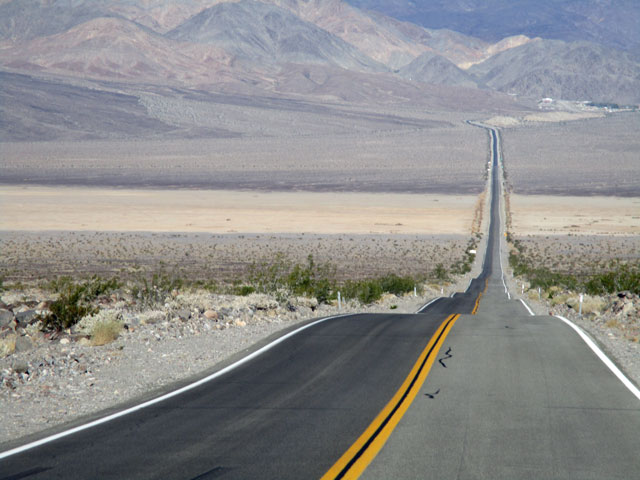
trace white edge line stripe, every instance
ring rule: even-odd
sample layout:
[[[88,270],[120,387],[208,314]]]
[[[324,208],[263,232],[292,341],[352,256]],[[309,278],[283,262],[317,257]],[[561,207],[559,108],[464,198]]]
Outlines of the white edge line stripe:
[[[430,305],[441,298],[444,298],[442,297],[436,297],[421,307],[416,313],[420,313]]]
[[[352,314],[343,314],[320,319],[299,328],[279,338],[232,364],[206,377],[195,382],[156,398],[113,414],[50,436],[4,452],[0,452],[0,460],[8,457],[76,433],[127,415],[186,392],[223,375],[228,372],[249,361],[296,334],[306,329],[323,322],[330,320],[347,316]]]
[[[561,320],[575,330],[582,339],[603,362],[640,401],[640,391],[605,354],[597,345],[582,329],[566,318],[557,315],[555,317]]]
[[[520,301],[527,310],[531,316],[532,316],[536,315],[534,313],[524,301],[523,299],[520,299]]]

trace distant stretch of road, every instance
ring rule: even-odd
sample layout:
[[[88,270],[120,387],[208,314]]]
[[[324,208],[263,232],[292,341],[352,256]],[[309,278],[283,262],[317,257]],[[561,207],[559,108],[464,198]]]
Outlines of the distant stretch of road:
[[[223,479],[389,478],[616,479],[638,478],[640,467],[640,399],[622,383],[573,329],[558,318],[530,315],[522,303],[511,298],[503,282],[501,263],[499,136],[491,129],[491,221],[482,273],[472,281],[466,292],[435,300],[415,314],[345,315],[311,322],[238,365],[179,394],[144,405],[89,426],[0,454],[0,479],[100,478]]]

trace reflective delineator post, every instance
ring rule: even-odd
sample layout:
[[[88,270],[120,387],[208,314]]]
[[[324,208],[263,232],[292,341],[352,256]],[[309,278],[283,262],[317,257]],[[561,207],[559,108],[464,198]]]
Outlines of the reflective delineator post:
[[[338,309],[341,310],[341,294],[338,290],[337,296],[338,300]]]
[[[582,310],[584,295],[581,293],[579,297],[579,316],[582,316]]]
[[[414,297],[417,297],[417,288],[418,287],[414,286]]]

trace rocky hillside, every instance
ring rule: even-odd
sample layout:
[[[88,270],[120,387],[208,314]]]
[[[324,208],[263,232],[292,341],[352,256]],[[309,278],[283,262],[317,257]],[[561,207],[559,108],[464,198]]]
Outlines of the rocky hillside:
[[[559,40],[540,40],[540,39],[497,54],[479,64],[473,66],[468,70],[483,83],[496,90],[539,98],[550,97],[571,100],[589,100],[599,102],[615,102],[627,104],[640,104],[640,64],[628,53],[586,42],[567,43]]]
[[[390,2],[384,9],[398,18],[358,8],[341,0],[4,0],[0,2],[0,73],[30,76],[29,84],[46,87],[46,91],[32,90],[34,97],[66,97],[71,88],[88,88],[106,100],[114,93],[137,98],[147,95],[162,96],[191,91],[195,94],[241,94],[251,98],[302,98],[315,102],[350,102],[391,105],[420,105],[429,109],[470,110],[534,104],[542,97],[626,104],[640,104],[640,62],[632,53],[597,44],[544,39],[545,29],[523,28],[517,21],[503,34],[473,36],[451,30],[459,27],[454,20],[435,29],[409,22],[403,1]],[[37,140],[78,137],[87,113],[85,109],[34,108],[15,84],[1,93],[3,140]],[[101,138],[115,138],[122,134],[117,115],[105,118]],[[461,4],[431,2],[428,10],[460,14]],[[194,129],[197,136],[217,135],[225,129],[208,124]],[[468,1],[465,14],[477,19],[489,13]],[[572,32],[593,27],[587,22],[569,28]],[[494,10],[514,8],[495,0]],[[368,9],[382,6],[364,1],[357,4]],[[119,109],[105,103],[105,114]],[[609,17],[604,15],[601,28],[607,28]],[[575,12],[587,10],[572,3]],[[521,95],[522,99],[511,98],[507,93]],[[25,119],[25,111],[38,118]],[[539,10],[548,13],[546,2]],[[165,133],[164,126],[154,134]]]
[[[568,41],[588,41],[609,46],[613,48],[638,51],[640,47],[640,3],[634,0],[520,0],[516,2],[511,0],[347,0],[350,4],[363,9],[370,9],[429,28],[447,28],[491,42],[516,34]]]

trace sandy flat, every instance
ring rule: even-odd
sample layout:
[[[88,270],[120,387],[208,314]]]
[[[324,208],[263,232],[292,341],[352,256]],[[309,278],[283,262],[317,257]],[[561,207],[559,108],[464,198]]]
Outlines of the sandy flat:
[[[476,196],[400,194],[220,191],[212,190],[163,190],[20,186],[10,187],[2,186],[0,190],[0,230],[13,231],[42,231],[46,230],[93,231],[207,232],[214,233],[287,232],[377,234],[466,234],[470,232]]]
[[[561,234],[600,235],[640,235],[640,197],[606,197],[602,196],[586,197],[563,196],[527,195],[511,195],[511,207],[513,231],[517,235]]]

